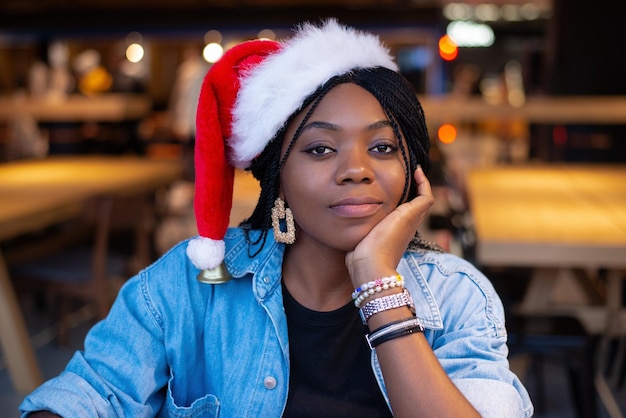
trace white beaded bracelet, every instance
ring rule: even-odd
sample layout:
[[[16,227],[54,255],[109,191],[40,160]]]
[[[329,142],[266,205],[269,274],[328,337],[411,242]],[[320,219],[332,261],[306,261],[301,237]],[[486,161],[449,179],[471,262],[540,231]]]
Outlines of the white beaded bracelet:
[[[355,306],[359,308],[362,302],[367,298],[379,292],[397,287],[404,288],[404,282],[403,277],[399,274],[386,277],[365,283],[358,287],[352,294]]]

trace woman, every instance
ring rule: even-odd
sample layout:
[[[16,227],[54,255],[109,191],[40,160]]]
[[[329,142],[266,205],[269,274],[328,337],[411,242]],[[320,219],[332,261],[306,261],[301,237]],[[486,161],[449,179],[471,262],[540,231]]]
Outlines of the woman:
[[[123,286],[108,318],[96,325],[86,337],[84,352],[78,352],[61,375],[45,383],[21,403],[21,412],[47,411],[62,416],[142,416],[299,417],[336,416],[359,417],[532,416],[533,409],[526,390],[508,367],[503,308],[489,281],[470,264],[422,240],[416,232],[434,200],[427,180],[428,138],[422,110],[409,84],[398,73],[394,62],[378,39],[330,20],[318,26],[303,25],[289,42],[250,41],[233,48],[207,73],[200,96],[197,124],[195,205],[199,236],[179,245]],[[261,194],[255,211],[240,227],[226,230],[232,199],[233,167],[249,169],[260,182]],[[215,274],[223,263],[230,278]]]

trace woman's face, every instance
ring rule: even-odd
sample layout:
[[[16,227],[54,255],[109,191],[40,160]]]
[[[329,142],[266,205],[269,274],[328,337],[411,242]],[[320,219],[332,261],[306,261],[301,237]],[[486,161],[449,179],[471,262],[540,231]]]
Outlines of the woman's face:
[[[372,228],[396,207],[404,190],[406,169],[396,136],[387,117],[375,97],[366,90],[354,84],[346,83],[333,88],[321,101],[305,125],[285,162],[281,175],[281,195],[293,212],[296,225],[296,245],[311,240],[317,244],[341,251],[351,251],[369,233]],[[284,156],[287,145],[305,116],[306,108],[288,126],[282,152]]]

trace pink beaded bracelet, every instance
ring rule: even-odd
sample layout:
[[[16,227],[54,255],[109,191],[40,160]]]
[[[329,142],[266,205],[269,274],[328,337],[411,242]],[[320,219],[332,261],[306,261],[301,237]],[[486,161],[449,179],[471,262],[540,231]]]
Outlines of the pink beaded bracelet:
[[[363,284],[354,290],[352,296],[355,305],[358,309],[362,302],[367,298],[379,292],[397,287],[404,288],[404,278],[399,274],[395,274],[397,275],[380,278]]]

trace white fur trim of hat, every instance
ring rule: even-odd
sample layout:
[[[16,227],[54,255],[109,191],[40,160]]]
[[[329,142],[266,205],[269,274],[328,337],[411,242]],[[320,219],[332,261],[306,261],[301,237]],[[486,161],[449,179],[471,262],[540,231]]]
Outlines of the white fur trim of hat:
[[[390,55],[387,47],[382,44],[378,37],[338,23],[336,19],[329,19],[319,26],[307,23],[300,26],[294,37],[284,42],[282,48],[276,53],[269,56],[241,80],[241,86],[232,112],[233,116],[232,135],[228,142],[233,152],[231,158],[233,166],[244,169],[249,167],[252,160],[261,153],[267,144],[283,126],[291,115],[300,109],[304,100],[308,97],[333,76],[341,75],[355,69],[381,67],[397,71],[398,67]]]

